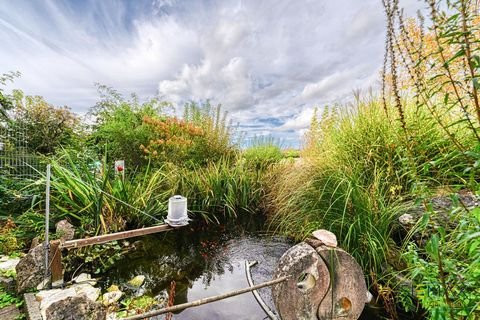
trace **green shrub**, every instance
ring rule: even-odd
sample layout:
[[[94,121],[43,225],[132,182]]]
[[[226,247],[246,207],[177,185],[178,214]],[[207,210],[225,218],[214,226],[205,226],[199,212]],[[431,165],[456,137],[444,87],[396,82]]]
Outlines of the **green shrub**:
[[[154,138],[154,129],[143,121],[145,117],[149,117],[153,119],[157,119],[163,110],[172,107],[169,103],[161,101],[155,98],[142,103],[139,102],[137,97],[133,95],[132,99],[126,99],[114,90],[107,87],[98,85],[98,89],[101,99],[91,111],[95,118],[95,122],[90,139],[92,146],[100,156],[106,152],[109,161],[116,160],[125,160],[126,168],[134,171],[139,167],[148,165],[148,160],[144,155],[140,148],[141,144],[145,145]]]
[[[265,170],[271,165],[278,162],[284,158],[283,154],[278,142],[274,138],[270,137],[254,137],[252,141],[248,147],[242,152],[242,155],[245,160],[246,164],[250,167],[257,170]]]
[[[480,291],[478,290],[480,282],[480,208],[476,208],[467,213],[462,207],[451,208],[456,217],[448,224],[459,223],[454,230],[447,230],[443,227],[437,228],[436,232],[432,234],[424,248],[418,248],[414,243],[409,244],[404,256],[408,263],[408,275],[415,285],[416,296],[424,308],[428,311],[430,319],[480,319]],[[429,215],[434,213],[425,213],[423,227],[427,225]]]

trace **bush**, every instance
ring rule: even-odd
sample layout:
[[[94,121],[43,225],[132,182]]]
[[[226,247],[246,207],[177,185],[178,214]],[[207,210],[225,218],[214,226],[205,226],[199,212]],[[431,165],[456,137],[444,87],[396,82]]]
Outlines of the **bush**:
[[[75,145],[79,136],[79,118],[67,107],[56,107],[48,103],[40,96],[25,96],[23,92],[19,90],[14,90],[14,100],[15,106],[8,122],[9,129],[19,133],[22,137],[22,141],[12,141],[14,147],[24,147],[23,142],[30,152],[45,154],[53,154],[61,147]]]
[[[171,108],[170,104],[155,98],[140,104],[137,97],[133,96],[130,100],[124,98],[114,90],[105,86],[98,85],[98,89],[101,97],[101,99],[91,111],[95,118],[95,122],[90,139],[92,146],[96,151],[98,155],[108,154],[108,161],[117,160],[125,160],[126,167],[134,171],[139,167],[148,165],[148,160],[140,150],[141,144],[145,145],[155,137],[154,129],[149,124],[144,122],[144,118],[158,119],[162,111],[167,108]]]
[[[245,160],[247,165],[254,169],[259,170],[264,170],[273,164],[278,162],[285,157],[284,156],[280,147],[278,143],[271,137],[263,137],[261,138],[255,137],[252,142],[250,146],[245,149],[242,154]]]

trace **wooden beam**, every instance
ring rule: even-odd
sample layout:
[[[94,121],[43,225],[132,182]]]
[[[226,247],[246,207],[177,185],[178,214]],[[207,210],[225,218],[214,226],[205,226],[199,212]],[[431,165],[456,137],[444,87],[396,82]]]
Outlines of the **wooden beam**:
[[[61,244],[60,240],[53,240],[55,241],[50,241],[50,253],[51,283],[54,284],[63,284],[63,271],[62,258],[61,247],[60,249]]]
[[[96,236],[88,238],[65,241],[61,246],[62,248],[71,249],[78,248],[86,246],[98,244],[102,244],[107,242],[135,237],[150,234],[172,230],[177,228],[172,227],[167,224],[164,224],[157,226],[125,231],[121,232]]]

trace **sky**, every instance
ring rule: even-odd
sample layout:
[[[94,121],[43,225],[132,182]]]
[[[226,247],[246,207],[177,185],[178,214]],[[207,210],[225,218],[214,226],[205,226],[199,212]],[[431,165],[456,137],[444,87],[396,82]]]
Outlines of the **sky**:
[[[101,83],[114,88],[126,95],[134,92],[144,99],[158,95],[180,106],[188,100],[201,101],[209,99],[215,104],[220,103],[232,122],[249,136],[271,135],[279,139],[284,146],[298,147],[310,123],[314,108],[348,101],[356,90],[378,89],[384,51],[385,19],[381,0],[254,0],[250,1],[230,0],[209,1],[143,0],[86,0],[82,1],[40,0],[0,0],[0,74],[9,71],[20,71],[23,75],[12,85],[28,94],[44,96],[50,103],[61,106],[66,105],[77,113],[84,114],[94,105],[98,97],[94,83]],[[414,11],[420,6],[417,0],[403,0],[407,11]]]

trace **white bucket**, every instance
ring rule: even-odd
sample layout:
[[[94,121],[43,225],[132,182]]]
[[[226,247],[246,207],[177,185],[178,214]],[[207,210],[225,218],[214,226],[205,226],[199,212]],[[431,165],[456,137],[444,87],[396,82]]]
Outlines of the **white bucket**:
[[[174,227],[187,225],[189,220],[187,212],[187,198],[180,195],[175,195],[169,199],[168,209],[168,213],[166,221],[169,225]]]

